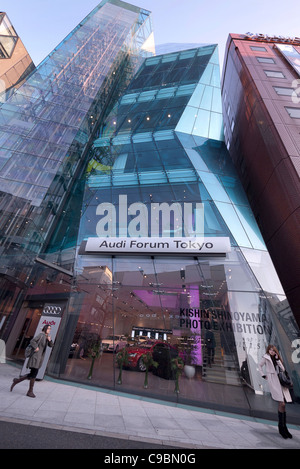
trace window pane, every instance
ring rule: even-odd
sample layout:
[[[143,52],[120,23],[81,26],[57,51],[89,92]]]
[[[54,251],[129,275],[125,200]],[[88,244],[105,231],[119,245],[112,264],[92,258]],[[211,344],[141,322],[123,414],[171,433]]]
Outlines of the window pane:
[[[265,74],[269,77],[278,78],[285,78],[285,77],[282,72],[274,71],[272,71],[264,70]]]
[[[286,107],[286,109],[291,118],[299,118],[300,120],[300,108],[294,108]]]
[[[16,32],[14,29],[7,16],[5,15],[0,25],[0,35],[9,36],[17,36]]]
[[[261,63],[275,63],[274,59],[266,57],[256,57],[257,61]]]
[[[250,46],[251,50],[256,51],[266,51],[268,50],[264,47],[256,46]]]
[[[300,73],[300,53],[296,48],[291,45],[285,44],[276,44],[277,49],[279,49],[285,58],[296,71],[298,73]]]
[[[11,55],[13,51],[15,44],[17,40],[17,37],[12,37],[0,36],[0,44],[1,58],[9,58]]]
[[[291,96],[294,90],[293,88],[277,87],[273,86],[275,87],[273,87],[277,94],[280,95]]]

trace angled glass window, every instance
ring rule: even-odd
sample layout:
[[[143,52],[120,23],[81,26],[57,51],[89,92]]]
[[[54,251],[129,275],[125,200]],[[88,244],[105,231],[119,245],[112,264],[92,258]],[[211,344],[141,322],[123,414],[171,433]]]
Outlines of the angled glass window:
[[[3,36],[17,36],[17,34],[12,25],[10,21],[6,15],[1,15],[0,20],[0,35]]]
[[[289,114],[291,118],[295,118],[300,119],[300,108],[297,108],[287,107],[285,108],[288,113]]]
[[[10,58],[14,49],[17,39],[17,37],[12,37],[0,36],[0,58]]]
[[[264,47],[260,46],[250,46],[250,49],[254,51],[262,51],[266,52],[268,50]]]
[[[18,39],[17,34],[10,22],[7,16],[4,14],[0,16],[0,58],[10,58],[13,52],[16,43]]]
[[[233,132],[235,124],[235,122],[233,118],[232,117],[231,126],[231,131]]]
[[[286,59],[296,72],[300,75],[300,54],[299,50],[295,47],[291,45],[287,44],[276,44],[276,48],[280,51],[285,59]]]
[[[206,55],[198,55],[194,60],[190,68],[187,73],[186,77],[185,77],[187,81],[193,81],[197,80],[198,81],[205,69],[211,56],[212,50],[208,50]]]
[[[293,88],[283,87],[277,87],[275,86],[273,87],[275,91],[278,95],[291,96],[293,94],[294,90]]]
[[[276,61],[272,58],[266,57],[256,57],[257,61],[260,63],[267,63],[274,64],[275,62]]]
[[[265,73],[267,77],[276,78],[285,78],[285,76],[282,72],[278,71],[268,70],[264,70]]]

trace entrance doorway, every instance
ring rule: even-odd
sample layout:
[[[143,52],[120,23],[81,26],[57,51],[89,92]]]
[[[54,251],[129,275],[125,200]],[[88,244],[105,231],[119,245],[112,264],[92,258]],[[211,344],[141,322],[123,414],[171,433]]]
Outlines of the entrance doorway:
[[[19,314],[22,319],[22,322],[19,334],[16,341],[12,356],[15,359],[24,359],[24,353],[27,346],[34,335],[41,316],[42,314],[43,308],[42,304],[37,306],[28,307],[24,307],[23,314]]]

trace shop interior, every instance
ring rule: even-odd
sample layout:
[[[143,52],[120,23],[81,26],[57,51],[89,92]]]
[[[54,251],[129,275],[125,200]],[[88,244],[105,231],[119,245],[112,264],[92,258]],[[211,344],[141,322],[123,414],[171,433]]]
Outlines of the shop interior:
[[[231,330],[221,330],[218,326],[218,313],[228,307],[227,282],[226,277],[231,274],[234,265],[224,266],[224,258],[206,259],[155,257],[148,257],[119,256],[97,266],[83,266],[81,273],[81,282],[77,282],[77,290],[72,309],[78,316],[68,358],[60,375],[61,378],[108,387],[121,388],[128,392],[149,394],[172,398],[177,394],[192,400],[207,399],[203,385],[213,384],[218,386],[227,385],[240,389],[243,380],[236,355],[234,338]],[[142,356],[149,353],[158,366],[151,364],[149,368],[148,387],[144,388],[145,368]],[[119,379],[120,369],[118,354],[122,352],[129,355],[122,365],[122,384]],[[175,392],[177,370],[179,373],[179,393]],[[224,389],[221,393],[226,400]],[[174,368],[179,361],[179,369]]]
[[[34,300],[24,303],[23,323],[15,349],[15,358],[21,359],[26,345],[35,331],[44,307],[38,300],[39,294],[54,304],[65,294],[69,299],[56,338],[57,345],[54,349],[50,358],[47,374],[60,379],[169,401],[219,409],[229,409],[239,413],[252,412],[256,405],[273,413],[271,400],[264,395],[258,397],[251,387],[247,367],[242,366],[237,354],[237,341],[226,314],[230,310],[234,288],[249,299],[250,294],[254,296],[254,281],[243,266],[234,250],[230,257],[212,257],[206,258],[155,256],[86,257],[78,267],[76,282],[70,282],[62,273],[45,277],[41,276],[33,291]],[[143,360],[150,355],[155,364],[151,363],[147,371]],[[246,349],[256,345],[254,336],[253,343],[241,344]],[[119,362],[119,353],[126,355],[127,361]],[[208,345],[213,340],[213,351]]]

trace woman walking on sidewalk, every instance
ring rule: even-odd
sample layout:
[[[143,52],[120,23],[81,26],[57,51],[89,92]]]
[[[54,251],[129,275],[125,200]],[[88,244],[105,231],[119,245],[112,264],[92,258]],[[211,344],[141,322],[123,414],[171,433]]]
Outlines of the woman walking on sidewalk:
[[[51,326],[44,326],[41,333],[39,334],[30,341],[30,345],[34,351],[29,358],[27,366],[30,370],[30,373],[19,378],[14,378],[11,386],[10,391],[12,391],[15,385],[25,380],[26,379],[30,379],[29,389],[27,393],[27,396],[32,398],[36,397],[33,391],[34,384],[38,373],[39,369],[42,365],[47,346],[53,347],[53,343],[50,336]]]
[[[285,369],[281,358],[277,349],[274,345],[268,345],[266,352],[259,364],[259,370],[262,377],[268,381],[269,388],[273,399],[278,402],[278,427],[280,435],[284,438],[292,438],[292,436],[288,430],[286,426],[286,419],[285,402],[293,402],[288,388],[282,386],[279,380],[278,375],[277,369],[284,371]],[[265,374],[263,371],[263,367],[265,367]]]

